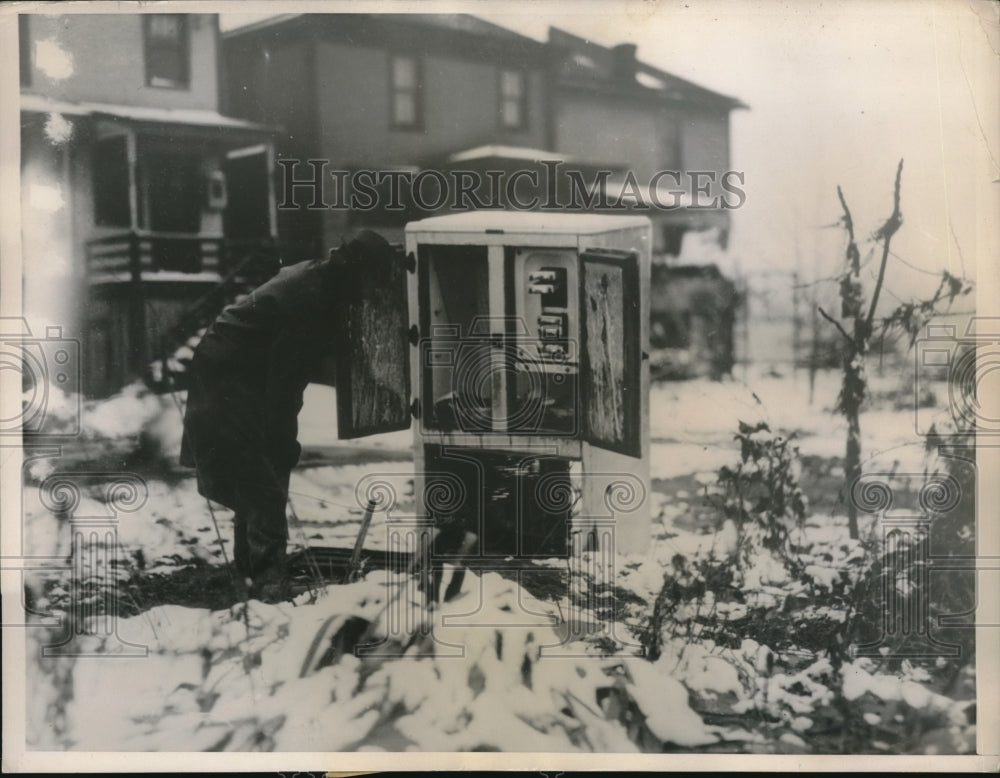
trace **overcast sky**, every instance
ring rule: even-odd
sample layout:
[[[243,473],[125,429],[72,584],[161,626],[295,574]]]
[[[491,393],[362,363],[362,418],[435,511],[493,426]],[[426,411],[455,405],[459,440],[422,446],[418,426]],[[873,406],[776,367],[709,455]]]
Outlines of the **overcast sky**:
[[[997,218],[983,199],[1000,177],[998,140],[1000,80],[995,52],[1000,49],[997,21],[1000,4],[978,0],[819,2],[671,2],[586,0],[569,5],[552,3],[415,4],[416,10],[466,11],[543,40],[551,24],[603,44],[636,42],[640,59],[743,101],[751,108],[732,114],[732,167],[745,171],[748,201],[736,217],[731,250],[745,270],[800,268],[804,276],[833,274],[842,255],[842,232],[821,226],[835,222],[840,215],[835,186],[842,185],[862,238],[874,231],[891,212],[893,175],[899,158],[906,158],[901,189],[904,226],[893,243],[898,255],[925,273],[897,264],[890,269],[886,286],[904,297],[917,292],[944,268],[974,276],[977,255],[987,251],[976,223]],[[224,15],[224,27],[246,20]]]

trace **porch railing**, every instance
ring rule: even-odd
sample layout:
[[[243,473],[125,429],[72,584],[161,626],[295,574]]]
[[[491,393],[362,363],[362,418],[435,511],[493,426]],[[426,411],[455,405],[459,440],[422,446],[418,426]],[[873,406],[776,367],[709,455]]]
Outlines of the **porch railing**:
[[[121,364],[108,363],[102,366],[107,371],[115,370],[120,377],[108,383],[112,390],[131,377],[144,376],[150,379],[150,365],[156,360],[164,360],[179,346],[213,319],[221,309],[239,294],[262,283],[279,270],[277,245],[270,239],[234,241],[225,238],[132,231],[124,231],[89,241],[86,245],[86,268],[92,288],[100,285],[103,297],[122,307],[125,329],[117,334]],[[188,290],[181,310],[171,307],[179,300],[172,292],[164,299],[157,290],[158,280],[183,281],[188,277],[201,283]],[[155,273],[171,270],[171,276],[157,278]],[[167,307],[155,307],[165,299],[172,300]]]
[[[213,273],[223,277],[227,276],[236,268],[241,267],[249,277],[259,275],[266,278],[277,264],[277,247],[271,238],[239,240],[190,234],[129,230],[93,239],[86,243],[86,265],[89,279],[137,281],[145,274],[166,271],[186,274]],[[247,264],[247,259],[256,259]]]

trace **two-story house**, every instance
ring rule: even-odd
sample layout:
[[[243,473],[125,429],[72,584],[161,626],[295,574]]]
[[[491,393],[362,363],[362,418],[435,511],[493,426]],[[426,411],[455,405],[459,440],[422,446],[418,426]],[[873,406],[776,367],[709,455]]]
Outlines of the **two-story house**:
[[[704,187],[707,203],[718,198],[729,163],[729,116],[742,102],[679,78],[638,60],[634,44],[605,47],[553,28],[545,44],[477,18],[460,14],[294,14],[273,17],[226,33],[224,49],[229,76],[226,109],[234,115],[286,128],[278,142],[279,159],[329,162],[321,172],[305,164],[283,170],[279,180],[308,181],[321,174],[328,190],[335,187],[339,202],[315,201],[308,186],[297,186],[294,197],[278,197],[289,207],[279,217],[285,251],[296,259],[323,253],[350,223],[366,220],[395,232],[406,215],[341,208],[348,190],[332,177],[367,169],[416,173],[428,167],[443,172],[531,169],[545,176],[541,161],[561,160],[564,167],[591,172],[611,169],[610,193],[629,170],[644,187],[661,171],[679,171],[682,180],[660,177],[658,190],[686,189],[686,197],[668,210],[649,209],[656,225],[656,254],[678,255],[685,231],[714,229],[724,246],[729,232],[729,211],[691,201],[693,183]],[[704,175],[694,183],[688,173],[693,170]]]
[[[296,186],[292,198],[279,191],[279,230],[285,262],[315,257],[337,244],[344,231],[361,224],[380,228],[390,240],[399,240],[408,214],[382,208],[391,194],[382,190],[373,210],[337,208],[351,193],[350,186],[340,186],[334,174],[345,173],[346,182],[359,170],[416,173],[429,164],[461,150],[497,143],[507,147],[550,148],[549,114],[546,105],[547,62],[545,45],[477,18],[459,14],[296,14],[273,17],[226,33],[224,44],[229,101],[225,108],[236,116],[285,128],[276,140],[279,161],[301,160],[303,164],[280,171],[277,181],[323,179],[325,198],[314,207],[313,192],[308,186]],[[323,160],[329,164],[317,173],[305,160]]]
[[[741,101],[705,88],[637,60],[635,45],[627,43],[608,48],[551,27],[548,40],[552,59],[552,100],[554,147],[573,156],[622,158],[638,183],[669,192],[643,192],[672,206],[668,209],[651,208],[644,213],[653,221],[654,264],[651,282],[651,345],[653,374],[668,377],[706,376],[718,377],[730,371],[734,360],[734,326],[740,299],[735,284],[702,258],[727,249],[733,209],[720,204],[739,205],[740,198],[724,188],[727,174],[734,190],[744,183],[730,167],[730,112],[747,107]],[[677,176],[664,175],[662,171],[675,171]]]
[[[731,210],[720,205],[704,207],[712,202],[735,204],[739,198],[727,196],[721,185],[730,165],[730,112],[746,107],[741,101],[699,86],[636,59],[636,45],[625,43],[609,48],[552,27],[548,38],[552,72],[550,109],[552,113],[553,147],[564,153],[586,158],[622,160],[641,186],[664,190],[658,200],[670,208],[651,208],[648,214],[654,222],[654,256],[678,256],[685,232],[714,230],[724,249],[728,238]],[[674,197],[666,191],[684,190],[683,198]],[[657,175],[664,171],[678,172],[678,176]],[[740,186],[739,179],[732,179],[733,188]],[[692,191],[697,186],[703,190],[701,195]]]
[[[262,125],[221,115],[220,33],[216,14],[146,14],[20,15],[21,155],[25,312],[82,341],[82,386],[88,395],[106,394],[146,371],[150,363],[197,328],[200,317],[211,316],[234,283],[268,274],[274,268],[276,228],[271,131]]]

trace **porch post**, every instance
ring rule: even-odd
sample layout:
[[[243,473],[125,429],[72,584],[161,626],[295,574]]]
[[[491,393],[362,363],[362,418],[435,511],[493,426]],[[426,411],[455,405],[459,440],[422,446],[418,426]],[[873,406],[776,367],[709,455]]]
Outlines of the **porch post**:
[[[142,246],[139,234],[140,220],[137,166],[139,153],[137,132],[133,126],[127,134],[127,145],[129,180],[129,203],[130,219],[129,242],[129,259],[130,281],[128,288],[129,299],[126,305],[128,312],[128,333],[127,364],[123,366],[121,379],[127,380],[129,372],[141,376],[148,361],[149,347],[146,328],[145,299],[142,278]]]
[[[130,276],[128,309],[129,313],[129,364],[125,366],[126,372],[132,372],[141,376],[148,361],[149,346],[147,339],[144,290],[142,279],[142,250],[141,241],[137,231],[133,228],[129,232],[129,260]]]

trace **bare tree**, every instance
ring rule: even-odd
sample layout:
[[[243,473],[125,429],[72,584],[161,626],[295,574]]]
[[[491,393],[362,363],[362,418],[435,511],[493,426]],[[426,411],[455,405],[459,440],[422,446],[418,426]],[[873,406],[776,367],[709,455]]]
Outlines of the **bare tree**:
[[[848,489],[862,473],[860,412],[867,393],[865,363],[875,332],[877,306],[884,284],[892,239],[902,224],[900,193],[903,162],[901,158],[896,171],[892,212],[886,221],[873,235],[873,240],[881,246],[881,259],[870,300],[866,307],[861,279],[861,259],[855,235],[854,221],[841,188],[836,189],[843,212],[842,220],[848,239],[845,255],[845,269],[839,280],[842,319],[848,320],[850,331],[817,305],[817,311],[837,328],[846,343],[843,355],[843,381],[836,408],[846,419],[848,426],[845,457],[845,476]],[[902,303],[888,316],[878,322],[883,336],[891,329],[900,329],[908,334],[911,348],[925,323],[934,313],[942,300],[953,301],[956,296],[968,294],[972,288],[971,284],[944,271],[935,295],[922,301]],[[850,537],[856,539],[858,535],[857,506],[848,498],[847,507]]]

